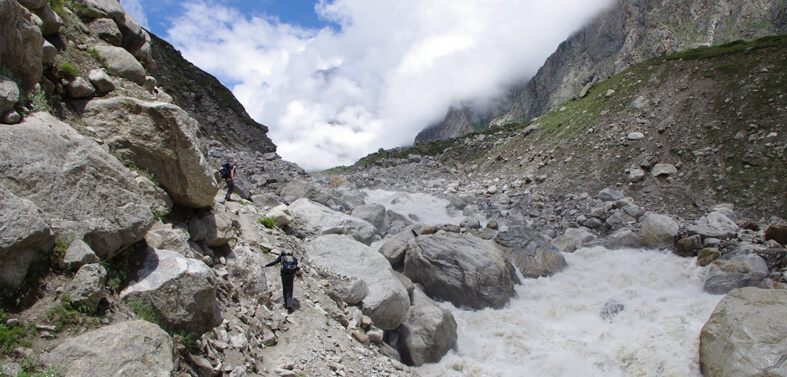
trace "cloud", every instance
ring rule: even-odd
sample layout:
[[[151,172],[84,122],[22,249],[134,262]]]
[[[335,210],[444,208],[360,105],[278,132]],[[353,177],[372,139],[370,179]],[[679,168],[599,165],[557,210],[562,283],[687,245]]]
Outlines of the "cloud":
[[[292,26],[271,18],[248,16],[236,9],[213,3],[185,1],[183,14],[175,20],[166,37],[189,60],[227,82],[253,118],[270,127],[269,135],[279,147],[279,154],[309,170],[349,164],[381,147],[387,148],[411,144],[416,134],[427,125],[443,118],[449,106],[463,100],[482,100],[500,94],[507,84],[533,75],[558,45],[614,0],[376,0],[322,0],[316,7],[320,17],[335,22],[339,27],[316,30]]]
[[[148,19],[142,5],[139,0],[123,0],[122,6],[126,13],[131,15],[133,19],[137,21],[144,28],[148,29],[149,27]]]

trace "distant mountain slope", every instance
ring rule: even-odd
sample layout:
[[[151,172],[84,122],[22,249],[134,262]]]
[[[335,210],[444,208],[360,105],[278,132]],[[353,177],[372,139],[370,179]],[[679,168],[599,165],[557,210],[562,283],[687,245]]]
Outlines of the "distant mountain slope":
[[[267,135],[268,128],[252,119],[230,90],[223,86],[216,78],[184,59],[176,49],[165,41],[151,34],[153,56],[158,64],[152,73],[172,97],[177,105],[185,110],[194,118],[199,121],[204,136],[210,136],[238,150],[246,149],[252,152],[276,152],[276,147]]]
[[[569,98],[577,96],[585,86],[607,78],[645,59],[667,53],[708,45],[718,45],[742,39],[751,40],[762,36],[787,33],[787,2],[782,0],[619,0],[613,8],[602,15],[560,45],[530,81],[512,85],[510,99],[497,102],[512,103],[508,110],[493,110],[480,121],[484,126],[489,127],[530,120]],[[481,117],[473,114],[455,115],[473,110],[464,108],[454,108],[449,110],[445,120],[418,135],[415,142],[460,136],[468,129],[472,129],[471,119]]]
[[[492,185],[544,193],[559,197],[566,194],[594,193],[606,187],[615,187],[652,209],[692,217],[722,202],[735,203],[740,211],[754,217],[787,216],[787,197],[784,192],[787,163],[787,34],[745,43],[740,42],[678,53],[666,58],[652,58],[595,85],[585,97],[567,101],[546,112],[533,123],[513,124],[449,140],[443,140],[375,153],[360,160],[352,167],[328,172],[375,178],[375,182],[406,182],[409,175],[434,179],[458,180],[458,187],[478,185],[477,190]],[[669,164],[677,169],[667,177],[655,177],[658,163]],[[432,156],[429,164],[413,162],[409,155]]]

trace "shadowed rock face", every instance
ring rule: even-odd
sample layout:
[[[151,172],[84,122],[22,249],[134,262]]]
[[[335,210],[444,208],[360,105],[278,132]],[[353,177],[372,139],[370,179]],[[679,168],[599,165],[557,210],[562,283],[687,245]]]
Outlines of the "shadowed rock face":
[[[479,117],[486,126],[526,121],[538,116],[558,104],[578,95],[587,84],[600,81],[621,72],[632,65],[654,56],[706,45],[719,45],[741,39],[755,39],[763,36],[787,32],[785,13],[787,4],[762,0],[724,0],[720,1],[700,0],[684,1],[636,0],[618,0],[613,7],[562,43],[531,80],[511,85],[507,99],[498,99],[497,103],[509,103],[511,107],[498,107],[481,114],[467,107],[451,108],[443,122],[422,132],[415,140],[420,142],[457,137],[472,131],[470,119]]]

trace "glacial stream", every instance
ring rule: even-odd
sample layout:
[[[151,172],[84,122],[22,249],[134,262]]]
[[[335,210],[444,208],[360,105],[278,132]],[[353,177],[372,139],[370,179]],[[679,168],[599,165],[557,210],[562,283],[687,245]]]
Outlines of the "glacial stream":
[[[722,296],[703,293],[702,288],[706,270],[695,265],[695,259],[685,259],[664,251],[635,249],[615,250],[596,247],[580,249],[573,253],[563,253],[569,265],[565,271],[546,278],[524,280],[516,287],[517,295],[504,309],[474,311],[457,309],[449,303],[439,304],[453,313],[458,325],[458,346],[438,363],[426,365],[413,369],[420,376],[500,376],[570,376],[671,377],[700,376],[698,355],[700,330]],[[433,213],[453,221],[422,221],[432,223],[459,222],[444,211],[445,204],[434,198],[420,194],[404,194],[409,202],[406,206],[422,213]],[[380,203],[391,209],[388,197],[379,192],[369,197],[368,202]],[[622,310],[605,318],[602,313],[608,303],[622,304]],[[404,205],[398,210],[406,212]]]

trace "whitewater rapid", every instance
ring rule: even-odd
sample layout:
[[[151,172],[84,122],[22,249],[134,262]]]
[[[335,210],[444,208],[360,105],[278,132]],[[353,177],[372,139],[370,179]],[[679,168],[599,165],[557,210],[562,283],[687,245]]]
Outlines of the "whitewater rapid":
[[[610,250],[600,247],[578,249],[574,254],[564,254],[569,265],[568,269],[551,277],[522,280],[522,285],[516,287],[518,295],[505,309],[471,311],[458,309],[447,303],[440,304],[452,312],[458,324],[458,342],[456,351],[452,351],[438,363],[415,368],[420,376],[649,376],[700,376],[698,360],[700,330],[722,297],[702,292],[705,270],[695,265],[695,259],[681,258],[667,252],[654,250]],[[602,318],[601,313],[610,299],[624,304],[624,309],[610,320]]]
[[[706,269],[696,266],[696,258],[682,258],[666,251],[637,249],[609,250],[603,247],[581,248],[573,253],[563,253],[569,265],[566,270],[547,278],[525,279],[516,287],[517,295],[504,309],[461,310],[448,303],[439,304],[453,313],[458,325],[458,346],[438,363],[413,368],[415,373],[422,376],[518,377],[522,376],[571,377],[700,377],[698,356],[700,331],[722,296],[703,293],[703,287]],[[459,223],[463,218],[462,214],[446,212],[448,201],[428,195],[367,189],[367,203],[377,203],[406,216],[413,215],[423,223],[432,224]],[[618,302],[625,308],[610,319],[601,316],[607,302]]]

